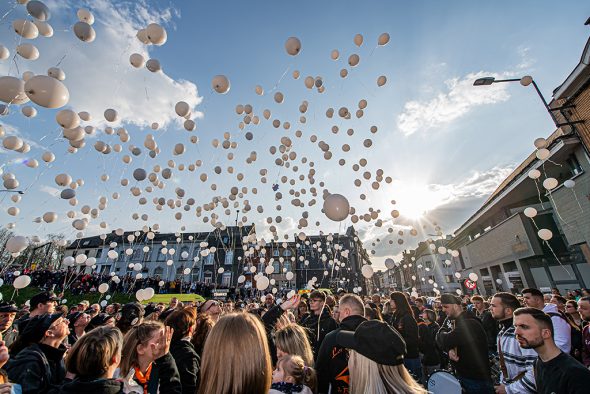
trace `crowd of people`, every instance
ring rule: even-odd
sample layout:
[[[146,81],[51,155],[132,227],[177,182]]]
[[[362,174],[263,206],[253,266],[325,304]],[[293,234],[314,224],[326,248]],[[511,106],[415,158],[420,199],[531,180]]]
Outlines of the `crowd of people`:
[[[183,303],[173,296],[169,303],[90,305],[86,302],[70,306],[60,305],[54,293],[45,290],[31,298],[28,308],[4,301],[0,305],[0,393],[113,393],[163,394],[372,393],[376,394],[446,392],[432,385],[441,373],[464,393],[587,393],[590,380],[590,299],[589,294],[545,294],[531,287],[516,295],[502,291],[490,297],[443,294],[438,297],[417,297],[398,291],[385,295],[360,296],[342,291],[332,295],[320,290],[285,298],[267,294],[264,298],[216,300]]]

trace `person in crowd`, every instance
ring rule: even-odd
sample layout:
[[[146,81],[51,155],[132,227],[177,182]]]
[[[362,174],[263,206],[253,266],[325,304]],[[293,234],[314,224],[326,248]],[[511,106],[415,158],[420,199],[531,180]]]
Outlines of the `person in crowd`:
[[[308,304],[306,300],[302,298],[297,309],[297,313],[296,320],[297,318],[297,323],[300,323],[304,320],[309,316],[309,308]]]
[[[101,308],[99,304],[95,303],[94,305],[93,303],[90,307],[86,312],[91,318],[97,315],[101,310]]]
[[[137,326],[143,322],[144,313],[144,309],[142,305],[136,302],[125,304],[117,316],[116,326],[124,335],[132,328]]]
[[[90,302],[87,300],[81,300],[77,305],[77,311],[80,312],[85,312],[90,306]]]
[[[301,357],[304,361],[306,366],[312,367],[314,362],[312,349],[306,332],[301,326],[294,324],[290,324],[274,333],[274,341],[276,349],[277,360],[286,355],[292,355]]]
[[[426,384],[431,374],[436,370],[440,368],[440,360],[439,351],[436,346],[435,340],[437,332],[440,328],[436,322],[436,315],[434,311],[430,309],[422,309],[420,322],[418,326],[419,328],[419,350],[422,355],[421,361],[422,367],[422,382]]]
[[[272,376],[272,385],[269,394],[278,394],[282,393],[289,394],[313,394],[317,379],[314,369],[305,364],[301,357],[292,355],[283,355],[278,361]]]
[[[268,310],[274,306],[275,304],[275,299],[272,293],[268,293],[270,294],[266,294],[264,303],[263,308],[263,309]]]
[[[535,393],[535,384],[532,371],[532,367],[537,357],[536,353],[530,349],[524,349],[520,347],[514,333],[515,329],[513,318],[514,311],[521,307],[519,300],[512,293],[500,292],[494,295],[491,301],[491,312],[492,316],[499,324],[501,328],[498,334],[497,342],[497,346],[501,372],[499,385],[495,387],[496,394],[506,393],[510,394],[529,393]]]
[[[384,319],[401,334],[406,344],[406,354],[404,358],[404,365],[416,379],[421,379],[422,374],[421,361],[420,363],[418,337],[419,339],[418,327],[416,319],[405,294],[401,292],[392,292],[390,296],[390,308],[391,314]]]
[[[201,360],[204,346],[209,333],[212,328],[215,324],[213,320],[209,315],[205,314],[198,314],[196,319],[195,330],[193,335],[191,341],[194,347],[195,351]]]
[[[584,326],[582,333],[583,340],[582,351],[582,362],[586,367],[590,368],[590,323],[589,323]],[[586,322],[590,322],[590,300],[590,296],[586,296],[579,299],[578,304],[578,310],[582,319]]]
[[[590,382],[590,371],[568,354],[560,349],[554,341],[553,321],[552,317],[536,307],[518,308],[514,313],[515,335],[521,347],[534,350],[539,356],[533,367],[537,394],[556,393],[580,394],[588,392],[588,382]]]
[[[24,331],[25,326],[30,318],[41,315],[48,314],[52,314],[55,312],[58,299],[57,298],[54,293],[46,291],[34,295],[30,300],[30,312],[19,319],[18,324],[20,331]]]
[[[442,309],[454,325],[454,329],[450,330],[442,326],[436,337],[436,343],[443,351],[447,352],[451,363],[455,369],[457,376],[465,393],[470,394],[494,393],[494,388],[492,382],[488,354],[487,337],[481,321],[472,314],[463,310],[461,299],[453,294],[442,294],[441,299]]]
[[[570,323],[581,329],[583,328],[583,320],[578,310],[578,305],[577,301],[572,299],[567,301],[565,307],[565,314],[568,319]]]
[[[63,383],[66,373],[63,357],[67,349],[62,343],[69,333],[68,320],[60,314],[44,314],[35,316],[29,320],[21,334],[14,343],[13,347],[23,347],[21,351],[12,351],[16,356],[10,359],[5,367],[10,381],[21,385],[23,394],[44,394],[56,389]]]
[[[350,386],[349,393],[354,394],[377,393],[414,393],[425,394],[426,390],[415,381],[403,364],[404,355],[406,351],[404,341],[400,334],[388,324],[377,320],[362,322],[354,332],[345,330],[340,331],[337,335],[336,342],[338,346],[350,349],[350,356],[348,361]]]
[[[10,347],[15,341],[19,334],[18,326],[15,323],[15,318],[18,311],[18,308],[15,303],[3,301],[0,304],[0,337],[2,337],[6,347]]]
[[[125,335],[120,366],[120,377],[124,380],[125,392],[136,391],[149,394],[182,394],[182,388],[179,373],[175,362],[169,351],[173,330],[164,326],[161,322],[149,321],[132,327]]]
[[[90,315],[86,313],[82,312],[76,312],[67,316],[69,323],[70,334],[68,336],[68,344],[71,346],[76,343],[76,341],[84,335],[87,327],[91,320]]]
[[[488,349],[491,354],[493,354],[497,351],[496,346],[496,339],[498,332],[498,327],[488,308],[486,308],[484,300],[480,295],[476,295],[471,297],[471,301],[473,305],[473,311],[477,317],[481,320],[482,323],[487,336],[488,344]]]
[[[233,313],[222,316],[212,329],[206,341],[201,360],[201,370],[198,394],[257,394],[268,393],[271,386],[272,376],[272,368],[270,354],[264,326],[257,317],[249,313]]]
[[[326,299],[326,295],[323,291],[315,290],[310,293],[310,306],[311,314],[304,320],[300,324],[308,330],[310,340],[314,354],[317,355],[322,342],[327,334],[337,328],[336,321],[331,317],[329,309],[325,306]]]
[[[358,326],[366,320],[364,316],[365,309],[362,300],[359,296],[352,294],[345,294],[340,298],[339,303],[340,316],[341,322],[339,327],[327,334],[319,350],[316,361],[315,366],[318,376],[318,393],[323,394],[330,392],[335,393],[343,393],[347,392],[349,386],[348,353],[347,349],[337,345],[336,337],[340,331],[349,331],[354,332]]]
[[[541,310],[549,315],[553,321],[554,335],[555,342],[560,349],[569,354],[571,350],[571,328],[564,314],[559,312],[556,305],[551,303],[545,304],[543,294],[540,290],[533,288],[522,289],[525,306],[532,307]]]
[[[566,311],[566,302],[567,302],[566,298],[560,295],[552,295],[550,302],[551,303],[556,305],[558,310],[559,311],[563,313],[567,312]]]
[[[0,334],[0,394],[14,394],[16,387],[14,387],[14,384],[10,383],[6,372],[3,368],[6,364],[10,358],[9,352],[8,348],[2,339]]]
[[[89,331],[97,327],[105,326],[114,327],[115,327],[116,323],[116,321],[115,316],[107,314],[108,313],[100,313],[91,319],[87,327],[86,326],[86,331]]]
[[[65,382],[59,389],[59,394],[124,394],[124,382],[112,378],[120,363],[123,344],[123,337],[120,331],[113,327],[103,326],[90,331],[76,342],[68,352],[65,360],[65,364],[68,374],[72,376],[72,380]]]
[[[371,302],[375,304],[378,309],[382,312],[383,310],[383,306],[382,302],[381,295],[377,293],[374,293],[371,298]]]
[[[179,301],[177,297],[172,297],[170,300],[170,301],[168,306],[164,312],[166,312],[170,313],[175,310],[178,306],[179,305]]]
[[[195,329],[196,319],[196,310],[191,307],[186,307],[180,310],[176,310],[169,315],[166,319],[165,324],[173,329],[173,333],[170,348],[170,353],[175,361],[179,371],[183,394],[195,394],[197,387],[199,367],[199,357],[190,341]]]
[[[336,305],[332,308],[332,317],[336,322],[338,325],[340,322],[339,311],[339,307],[340,306]]]
[[[211,299],[203,303],[199,309],[199,313],[206,314],[210,316],[214,323],[218,321],[221,315],[222,311],[222,310],[218,301]]]
[[[543,294],[543,299],[545,304],[546,304],[550,303],[552,298],[552,294]]]

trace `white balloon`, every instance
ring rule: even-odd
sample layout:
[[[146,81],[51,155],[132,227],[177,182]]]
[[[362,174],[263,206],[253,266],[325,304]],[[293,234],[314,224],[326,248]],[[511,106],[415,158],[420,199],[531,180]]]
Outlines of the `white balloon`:
[[[28,20],[22,19],[18,19],[13,21],[12,25],[15,32],[22,37],[26,39],[34,39],[38,37],[39,32],[37,26],[32,22]]]
[[[91,42],[95,40],[96,36],[96,32],[91,25],[82,21],[78,21],[73,27],[74,35],[79,39],[84,42]]]
[[[69,92],[65,85],[57,79],[43,75],[36,75],[28,80],[25,84],[24,89],[28,97],[35,103],[46,108],[58,108],[67,104],[69,100]]]
[[[294,56],[298,55],[301,49],[301,43],[299,39],[295,37],[289,37],[286,42],[285,45],[285,49],[289,55]]]
[[[35,0],[30,0],[32,1],[27,2],[26,7],[28,13],[34,18],[41,21],[47,21],[50,17],[50,13],[49,9],[43,2]]]
[[[539,239],[540,238],[544,240],[547,241],[551,239],[553,235],[551,230],[547,229],[540,229],[538,232]]]
[[[240,275],[237,280],[238,283],[240,284],[245,282],[245,277],[244,275]]]
[[[175,107],[175,111],[178,116],[183,117],[184,117],[190,114],[190,108],[189,104],[183,101],[180,101],[176,103]]]
[[[525,216],[530,217],[528,218],[533,218],[537,215],[537,211],[535,208],[531,207],[526,207],[524,211]]]
[[[154,289],[152,287],[148,287],[144,289],[144,294],[145,300],[149,300],[149,299],[153,298],[153,297],[155,293]]]
[[[324,212],[329,219],[336,221],[343,221],[348,217],[350,209],[350,205],[347,199],[343,196],[339,194],[329,194],[324,201],[323,208]]]
[[[11,253],[19,253],[25,250],[26,249],[28,245],[28,241],[26,237],[22,236],[12,236],[12,237],[8,239],[5,246],[7,251]]]
[[[114,122],[118,120],[118,113],[116,110],[112,109],[108,109],[104,111],[104,118],[109,122]]]
[[[293,279],[294,275],[294,273],[290,271],[286,273],[286,279],[289,280],[289,281]]]
[[[151,58],[146,62],[145,67],[151,72],[157,72],[161,70],[161,65],[159,60],[157,59]]]
[[[62,128],[67,129],[73,129],[79,126],[80,122],[80,117],[76,112],[69,109],[65,109],[59,111],[56,115],[56,121]]]
[[[55,159],[55,155],[51,152],[44,152],[42,156],[43,161],[44,161],[48,163],[53,162]]]
[[[25,94],[25,82],[18,78],[9,76],[0,77],[0,101],[2,101],[10,104],[14,104],[18,105],[23,104],[29,101],[29,97]]]
[[[99,293],[103,294],[107,292],[109,289],[109,285],[107,283],[103,283],[99,285],[98,289]]]
[[[230,82],[228,78],[226,76],[222,75],[216,75],[212,80],[212,88],[218,93],[222,94],[226,94],[230,89]]]
[[[26,287],[31,283],[31,279],[30,276],[26,275],[22,275],[20,276],[19,276],[14,280],[13,285],[15,289],[21,289]]]
[[[536,169],[533,169],[528,172],[528,177],[532,179],[537,179],[541,176],[541,172],[540,171]]]
[[[575,183],[576,184],[574,180],[568,179],[563,184],[566,188],[570,188],[570,189],[575,187]]]
[[[144,66],[145,64],[145,59],[142,54],[137,53],[133,53],[132,55],[131,53],[129,60],[131,65],[136,68],[140,68]]]
[[[550,151],[549,150],[545,148],[541,148],[536,151],[536,156],[539,160],[543,160],[547,159],[550,155]]]
[[[387,44],[388,43],[390,39],[390,35],[387,33],[383,33],[379,36],[378,40],[378,44],[379,46],[383,46]]]
[[[372,277],[374,275],[374,271],[372,266],[368,265],[364,265],[361,269],[361,272],[364,277],[368,279]]]
[[[390,258],[388,258],[385,260],[385,264],[386,268],[391,269],[393,269],[395,265],[394,260]]]
[[[77,11],[77,16],[79,20],[80,21],[88,23],[89,25],[93,24],[95,19],[93,15],[89,10],[82,8]]]
[[[10,55],[10,51],[3,45],[0,44],[0,60],[4,60],[8,59]]]
[[[75,262],[78,264],[82,264],[86,262],[87,258],[88,257],[84,254],[77,254],[75,258]]]
[[[256,279],[256,287],[257,289],[262,291],[268,288],[270,281],[268,277],[264,276],[261,276]]]
[[[54,35],[54,31],[51,25],[45,21],[42,21],[36,20],[33,22],[37,27],[40,35],[44,37],[51,37]]]
[[[472,272],[472,273],[469,274],[468,277],[471,281],[476,282],[479,278],[477,274]]]
[[[543,182],[543,187],[548,190],[551,190],[558,186],[558,182],[557,179],[553,178],[546,178]]]
[[[165,29],[161,26],[155,23],[151,23],[146,27],[145,31],[148,39],[152,44],[157,45],[163,45],[167,40],[167,33]]]

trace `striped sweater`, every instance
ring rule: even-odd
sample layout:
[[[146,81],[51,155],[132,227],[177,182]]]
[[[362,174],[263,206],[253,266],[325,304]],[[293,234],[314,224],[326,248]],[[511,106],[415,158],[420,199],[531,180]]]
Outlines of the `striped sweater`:
[[[523,378],[512,383],[506,384],[505,388],[508,394],[536,393],[534,376],[532,366],[538,355],[533,349],[525,349],[521,348],[515,336],[515,329],[511,319],[503,323],[497,337],[498,348],[498,352],[502,351],[508,377],[501,375],[501,383],[509,382],[513,379],[520,373],[526,370],[526,373]]]

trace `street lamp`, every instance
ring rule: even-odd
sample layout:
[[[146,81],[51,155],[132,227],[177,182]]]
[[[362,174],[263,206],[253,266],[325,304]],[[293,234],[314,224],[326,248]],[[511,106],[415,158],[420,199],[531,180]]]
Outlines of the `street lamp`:
[[[0,192],[14,193],[18,193],[20,195],[24,195],[24,191],[18,190],[0,190]]]
[[[557,128],[564,126],[571,126],[578,123],[582,123],[584,121],[579,121],[559,123],[555,116],[554,111],[558,111],[565,108],[563,106],[558,108],[550,108],[547,102],[542,94],[533,78],[530,76],[523,76],[522,78],[504,79],[498,80],[493,77],[487,77],[479,78],[475,80],[473,86],[486,86],[490,85],[494,83],[511,82],[520,82],[521,85],[526,87],[532,84],[534,87],[538,95],[542,101],[544,106],[551,117],[553,121]]]

